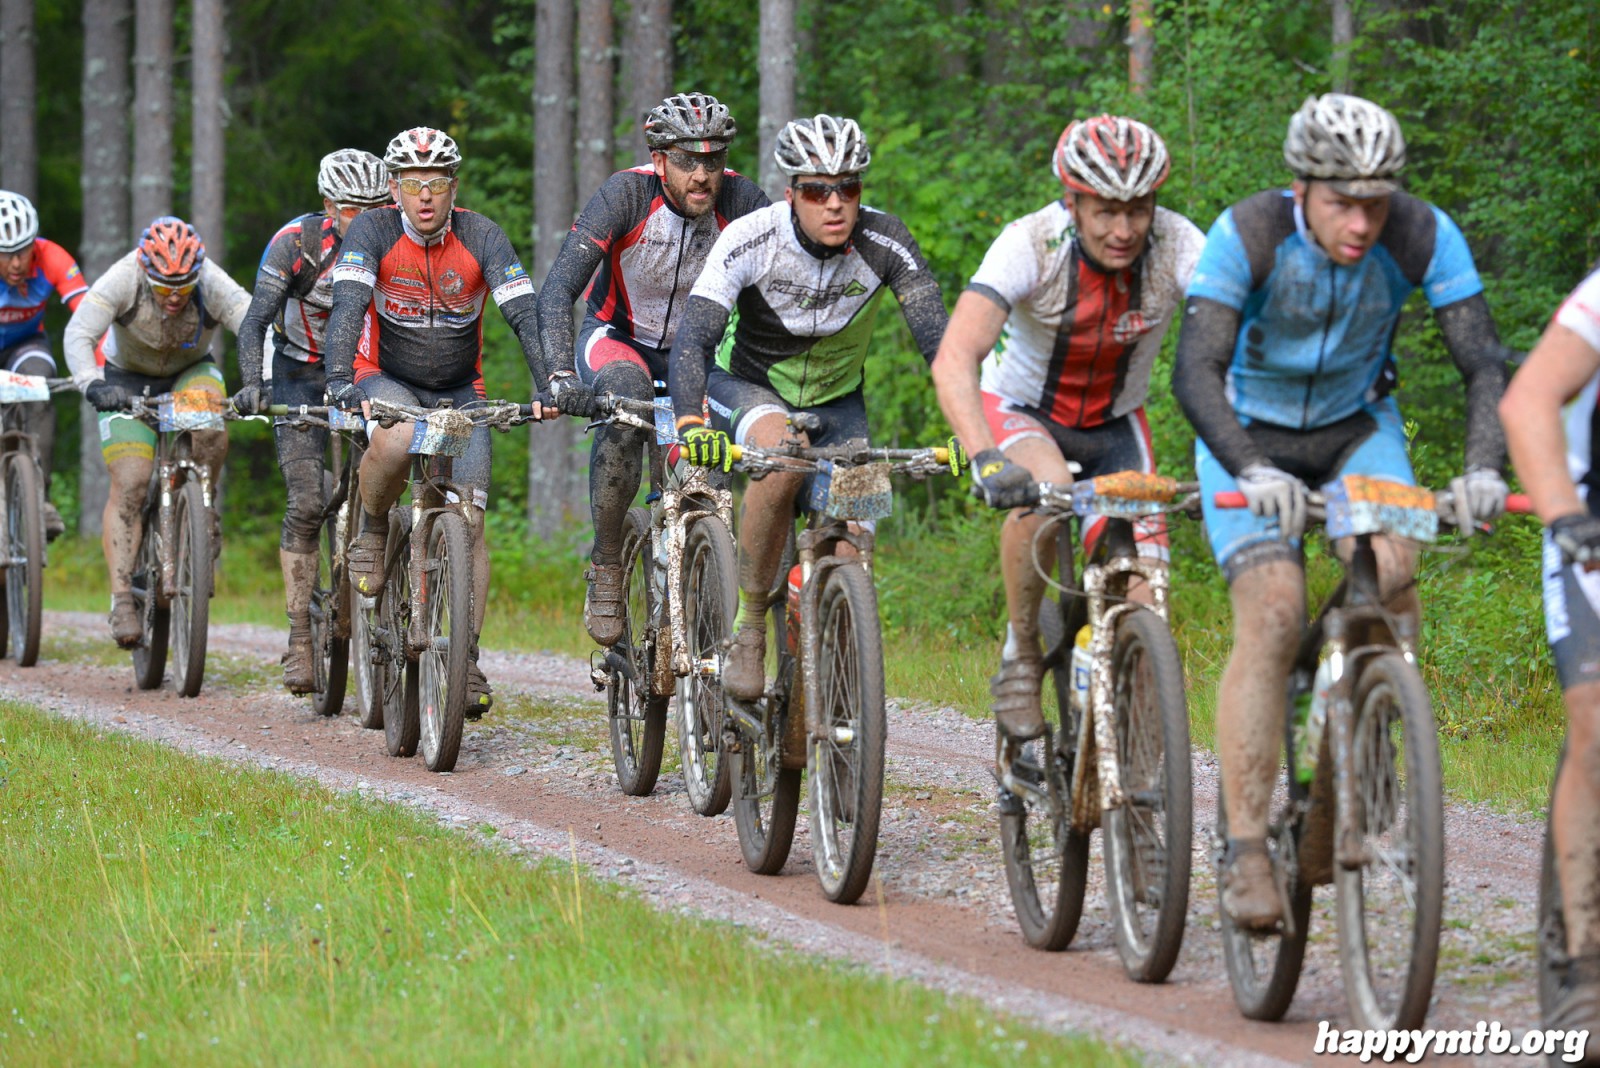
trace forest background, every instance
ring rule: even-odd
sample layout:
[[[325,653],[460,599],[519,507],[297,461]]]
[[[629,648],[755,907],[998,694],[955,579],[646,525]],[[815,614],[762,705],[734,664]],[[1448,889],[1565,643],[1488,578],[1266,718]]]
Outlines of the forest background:
[[[1132,5],[1022,0],[765,0],[761,5],[735,0],[447,0],[423,5],[207,0],[0,0],[0,178],[35,197],[45,235],[76,252],[93,278],[161,207],[213,222],[201,232],[233,276],[248,287],[265,242],[284,221],[317,207],[317,159],[345,145],[380,153],[393,132],[420,123],[446,128],[463,146],[460,203],[501,223],[538,282],[574,214],[610,170],[643,160],[638,120],[668,90],[715,93],[741,121],[730,165],[771,182],[762,149],[783,118],[822,110],[858,118],[873,147],[865,201],[907,221],[952,304],[1001,226],[1059,194],[1048,154],[1067,120],[1108,110],[1142,117],[1166,138],[1174,162],[1160,202],[1207,228],[1225,206],[1287,179],[1280,148],[1288,117],[1307,95],[1344,87],[1392,109],[1408,137],[1407,188],[1447,210],[1466,231],[1503,339],[1524,351],[1600,252],[1600,7],[1591,1],[1138,0]],[[1562,725],[1539,614],[1537,525],[1510,520],[1465,553],[1429,553],[1423,566],[1424,654],[1447,750],[1471,758],[1449,783],[1461,796],[1529,800],[1541,793]],[[885,533],[879,576],[895,692],[980,708],[1004,606],[993,557],[997,521],[950,481],[907,488]],[[491,524],[497,604],[525,622],[500,643],[582,650],[574,605],[587,544],[586,443],[573,423],[496,440]],[[1437,487],[1460,471],[1463,389],[1423,302],[1415,297],[1394,341],[1418,478]],[[282,488],[266,426],[236,431],[228,472],[224,589],[254,589],[274,571]],[[1176,618],[1201,742],[1209,740],[1209,689],[1228,646],[1226,592],[1191,522],[1174,527]],[[947,434],[925,369],[897,315],[881,315],[867,381],[874,436],[885,443],[933,443]],[[52,497],[89,538],[57,547],[57,562],[92,561],[97,551],[93,452],[80,447],[79,405],[63,399]],[[1161,469],[1182,476],[1192,470],[1192,433],[1166,388],[1174,330],[1151,392],[1150,413]],[[504,321],[485,316],[485,366],[491,394],[523,399],[530,384]],[[1313,586],[1331,582],[1331,567],[1313,558]],[[1504,761],[1533,769],[1510,787]],[[165,110],[147,86],[167,76]],[[230,386],[238,383],[231,338],[225,356]],[[58,339],[66,316],[53,308],[47,328]],[[528,620],[558,620],[547,632],[530,632]]]

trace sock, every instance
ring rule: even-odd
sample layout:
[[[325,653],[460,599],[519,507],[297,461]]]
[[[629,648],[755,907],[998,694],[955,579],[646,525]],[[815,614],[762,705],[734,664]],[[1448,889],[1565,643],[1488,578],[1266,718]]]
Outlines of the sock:
[[[741,588],[738,593],[738,609],[734,623],[734,630],[736,631],[748,625],[764,630],[765,624],[764,616],[767,606],[767,598],[765,594],[750,594]]]

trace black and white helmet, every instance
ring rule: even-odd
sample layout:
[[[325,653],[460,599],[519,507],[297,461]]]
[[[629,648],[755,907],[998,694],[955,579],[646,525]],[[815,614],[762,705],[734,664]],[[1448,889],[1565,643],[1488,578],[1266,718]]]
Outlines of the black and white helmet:
[[[736,124],[728,108],[713,96],[697,92],[671,95],[650,111],[644,122],[644,134],[647,146],[652,152],[676,147],[689,152],[708,153],[725,149],[737,133]]]
[[[871,154],[864,135],[855,120],[819,114],[813,117],[791,120],[778,134],[774,151],[774,160],[787,175],[835,175],[863,172],[870,165]]]
[[[34,242],[38,235],[39,223],[37,211],[27,198],[14,192],[0,191],[0,253],[14,253],[22,251]]]
[[[1396,179],[1406,162],[1405,142],[1395,115],[1377,104],[1355,96],[1331,93],[1309,98],[1290,120],[1284,147],[1285,161],[1297,178],[1328,180],[1340,194],[1355,197],[1374,197],[1396,192],[1401,186]]]
[[[453,139],[441,131],[423,125],[403,131],[395,136],[388,145],[383,161],[389,172],[416,169],[443,169],[453,174],[462,161],[457,145]]]
[[[317,185],[322,196],[338,204],[373,206],[389,203],[390,197],[384,163],[377,156],[362,150],[348,148],[335,151],[323,157],[319,169]]]

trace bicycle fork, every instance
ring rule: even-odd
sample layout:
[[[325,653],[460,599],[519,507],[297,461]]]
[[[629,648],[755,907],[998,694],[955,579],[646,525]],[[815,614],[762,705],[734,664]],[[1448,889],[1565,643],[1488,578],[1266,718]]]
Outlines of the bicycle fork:
[[[162,547],[160,585],[162,602],[170,602],[177,594],[177,558],[171,547],[177,544],[176,516],[173,501],[176,492],[181,485],[179,472],[187,472],[187,477],[197,480],[201,488],[203,504],[209,516],[213,503],[210,475],[207,468],[191,459],[178,459],[165,462],[162,466],[157,523]],[[211,566],[211,561],[204,561],[205,566]]]

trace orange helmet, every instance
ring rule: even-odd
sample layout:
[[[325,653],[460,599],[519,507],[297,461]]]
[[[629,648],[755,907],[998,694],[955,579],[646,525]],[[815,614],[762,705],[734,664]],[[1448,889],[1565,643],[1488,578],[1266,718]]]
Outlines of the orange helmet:
[[[149,277],[161,282],[185,283],[197,277],[205,257],[204,245],[194,228],[183,220],[174,216],[163,216],[155,219],[143,232],[139,247],[140,261]]]

